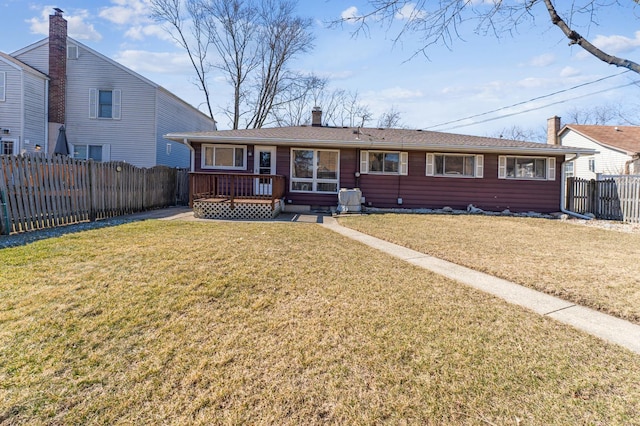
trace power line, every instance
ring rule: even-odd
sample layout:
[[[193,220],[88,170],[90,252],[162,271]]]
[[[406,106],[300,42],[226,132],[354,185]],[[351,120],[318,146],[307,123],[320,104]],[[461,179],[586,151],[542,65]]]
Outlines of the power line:
[[[547,104],[542,106],[536,107],[521,111],[486,119],[484,120],[466,124],[459,125],[439,130],[440,131],[447,131],[459,128],[485,123],[487,122],[522,114],[546,108],[555,105],[567,102],[573,100],[579,99],[617,89],[629,86],[640,83],[640,79],[626,84],[582,95],[575,97],[562,100]],[[461,121],[465,119],[460,120],[456,120],[449,123]]]
[[[582,87],[600,82],[629,72],[631,70],[625,70],[625,71],[588,82],[584,83],[548,94],[533,98],[507,106],[459,119],[453,120],[435,125],[424,128],[424,130],[429,130],[435,128],[483,116],[529,103],[535,101],[553,96],[573,90]],[[515,113],[507,115],[462,126],[456,126],[452,128],[465,127],[470,125],[483,123],[487,121],[491,121],[496,119],[519,114],[521,113]],[[564,101],[546,105],[549,106],[564,102]],[[524,112],[528,112],[536,109],[522,111]],[[612,90],[620,87],[616,87],[608,90]],[[601,93],[604,91],[593,93],[592,94]],[[627,86],[632,84],[628,84],[621,87]]]

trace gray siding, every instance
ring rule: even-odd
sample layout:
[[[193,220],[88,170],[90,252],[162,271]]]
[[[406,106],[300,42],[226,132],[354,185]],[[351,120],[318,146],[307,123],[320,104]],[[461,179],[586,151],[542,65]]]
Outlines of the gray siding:
[[[23,148],[28,152],[33,152],[37,143],[44,149],[46,145],[45,144],[47,121],[47,115],[46,92],[47,88],[45,80],[28,73],[24,73],[24,114],[25,119],[24,128],[24,144]]]
[[[10,135],[4,135],[0,134],[0,137],[17,140],[18,146],[22,140],[22,105],[23,95],[22,72],[0,61],[0,72],[5,72],[5,101],[0,101],[0,127],[10,129]]]
[[[66,116],[67,137],[70,144],[109,145],[110,161],[125,161],[139,167],[151,167],[155,165],[156,157],[155,107],[156,101],[156,88],[148,82],[78,45],[79,59],[67,60],[67,83]],[[89,103],[90,89],[121,90],[121,120],[95,118],[89,119]]]
[[[44,43],[36,43],[34,48],[24,52],[18,55],[12,55],[17,59],[47,75],[49,70],[48,57],[49,56],[48,49],[48,42]]]
[[[162,136],[168,133],[193,131],[211,131],[216,129],[213,120],[173,96],[162,89],[158,89],[157,120],[157,141],[156,160],[157,164],[166,165],[172,167],[188,168],[190,165],[190,153],[188,148],[182,144],[164,139]],[[170,145],[170,153],[168,154],[167,145]]]

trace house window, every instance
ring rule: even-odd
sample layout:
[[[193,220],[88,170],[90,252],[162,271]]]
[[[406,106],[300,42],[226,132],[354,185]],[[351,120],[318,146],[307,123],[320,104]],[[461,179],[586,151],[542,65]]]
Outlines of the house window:
[[[291,191],[300,192],[338,193],[339,171],[339,151],[329,150],[297,149],[291,149]]]
[[[73,144],[73,158],[85,160],[89,160],[90,159],[95,161],[102,162],[103,160],[103,146],[101,145]]]
[[[0,72],[0,101],[5,101],[5,95],[6,77],[6,73],[4,72]]]
[[[479,178],[483,177],[483,155],[451,154],[428,153],[426,156],[426,176],[433,176],[458,177],[474,177]]]
[[[78,58],[78,46],[69,44],[68,46],[67,44],[67,59],[74,60]]]
[[[117,120],[121,118],[121,90],[108,90],[90,89],[90,112],[89,114],[90,118],[111,119]]]
[[[366,151],[362,150],[360,156],[361,161],[360,172],[362,174],[368,174],[366,173],[377,174],[407,175],[408,171],[408,152],[380,151]]]
[[[565,177],[569,178],[574,177],[574,162],[572,161],[565,163]]]
[[[588,163],[589,171],[595,173],[596,168],[595,165],[595,158],[589,158]]]
[[[555,167],[556,159],[552,157],[527,157],[505,156],[499,156],[498,175],[499,179],[516,179],[539,180],[555,180]]]
[[[14,153],[14,141],[12,140],[6,139],[2,139],[0,142],[0,155],[13,155]]]
[[[201,167],[204,169],[218,169],[241,170],[246,170],[246,146],[234,145],[203,145]]]

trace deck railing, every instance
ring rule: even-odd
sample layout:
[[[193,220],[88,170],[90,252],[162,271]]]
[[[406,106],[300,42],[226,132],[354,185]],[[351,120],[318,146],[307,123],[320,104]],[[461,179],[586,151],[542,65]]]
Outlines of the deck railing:
[[[272,210],[275,209],[275,201],[284,197],[285,193],[285,177],[281,175],[246,174],[213,173],[193,172],[189,174],[190,186],[190,197],[189,204],[192,208],[194,200],[211,198],[228,200],[231,204],[231,208],[234,208],[234,203],[239,199],[262,200],[267,200],[271,201]]]

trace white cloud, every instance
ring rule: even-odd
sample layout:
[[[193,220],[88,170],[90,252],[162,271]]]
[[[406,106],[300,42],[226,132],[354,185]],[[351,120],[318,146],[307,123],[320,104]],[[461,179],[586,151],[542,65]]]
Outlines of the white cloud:
[[[573,77],[579,75],[581,72],[577,69],[570,66],[566,66],[561,70],[560,75],[562,77]]]
[[[556,58],[555,59],[555,55],[549,53],[544,53],[546,54],[538,55],[531,59],[530,64],[531,66],[538,67],[545,67],[550,65],[554,63]]]
[[[401,9],[396,12],[395,18],[401,20],[408,20],[410,21],[418,19],[424,19],[428,14],[423,10],[417,9],[415,3],[409,3],[404,5]]]
[[[605,52],[612,54],[618,54],[632,51],[640,47],[640,31],[635,32],[635,39],[620,35],[610,35],[612,36],[597,35],[593,40],[593,44]]]
[[[191,72],[191,66],[188,57],[185,53],[152,52],[140,50],[124,50],[115,56],[113,59],[137,72],[142,73],[179,74]]]
[[[397,87],[388,88],[376,93],[380,99],[387,101],[407,101],[421,98],[425,95],[419,90],[408,89],[396,86]]]
[[[68,35],[73,38],[80,40],[87,40],[98,41],[102,39],[102,36],[89,21],[91,17],[87,9],[77,9],[63,15],[68,23]],[[49,30],[49,17],[52,13],[54,6],[47,5],[42,7],[39,17],[32,18],[26,21],[30,26],[31,33],[48,36]]]
[[[134,25],[142,23],[147,23],[151,21],[149,17],[149,2],[142,0],[111,0],[111,3],[116,6],[106,7],[101,10],[99,14],[100,17],[116,24],[121,25]]]
[[[340,17],[344,20],[348,22],[352,22],[357,18],[359,17],[357,7],[353,6],[350,7],[342,11]]]
[[[124,37],[134,40],[143,40],[147,36],[153,36],[158,38],[162,40],[173,41],[172,37],[160,25],[152,24],[153,25],[138,26],[134,26],[130,28],[125,32]]]

